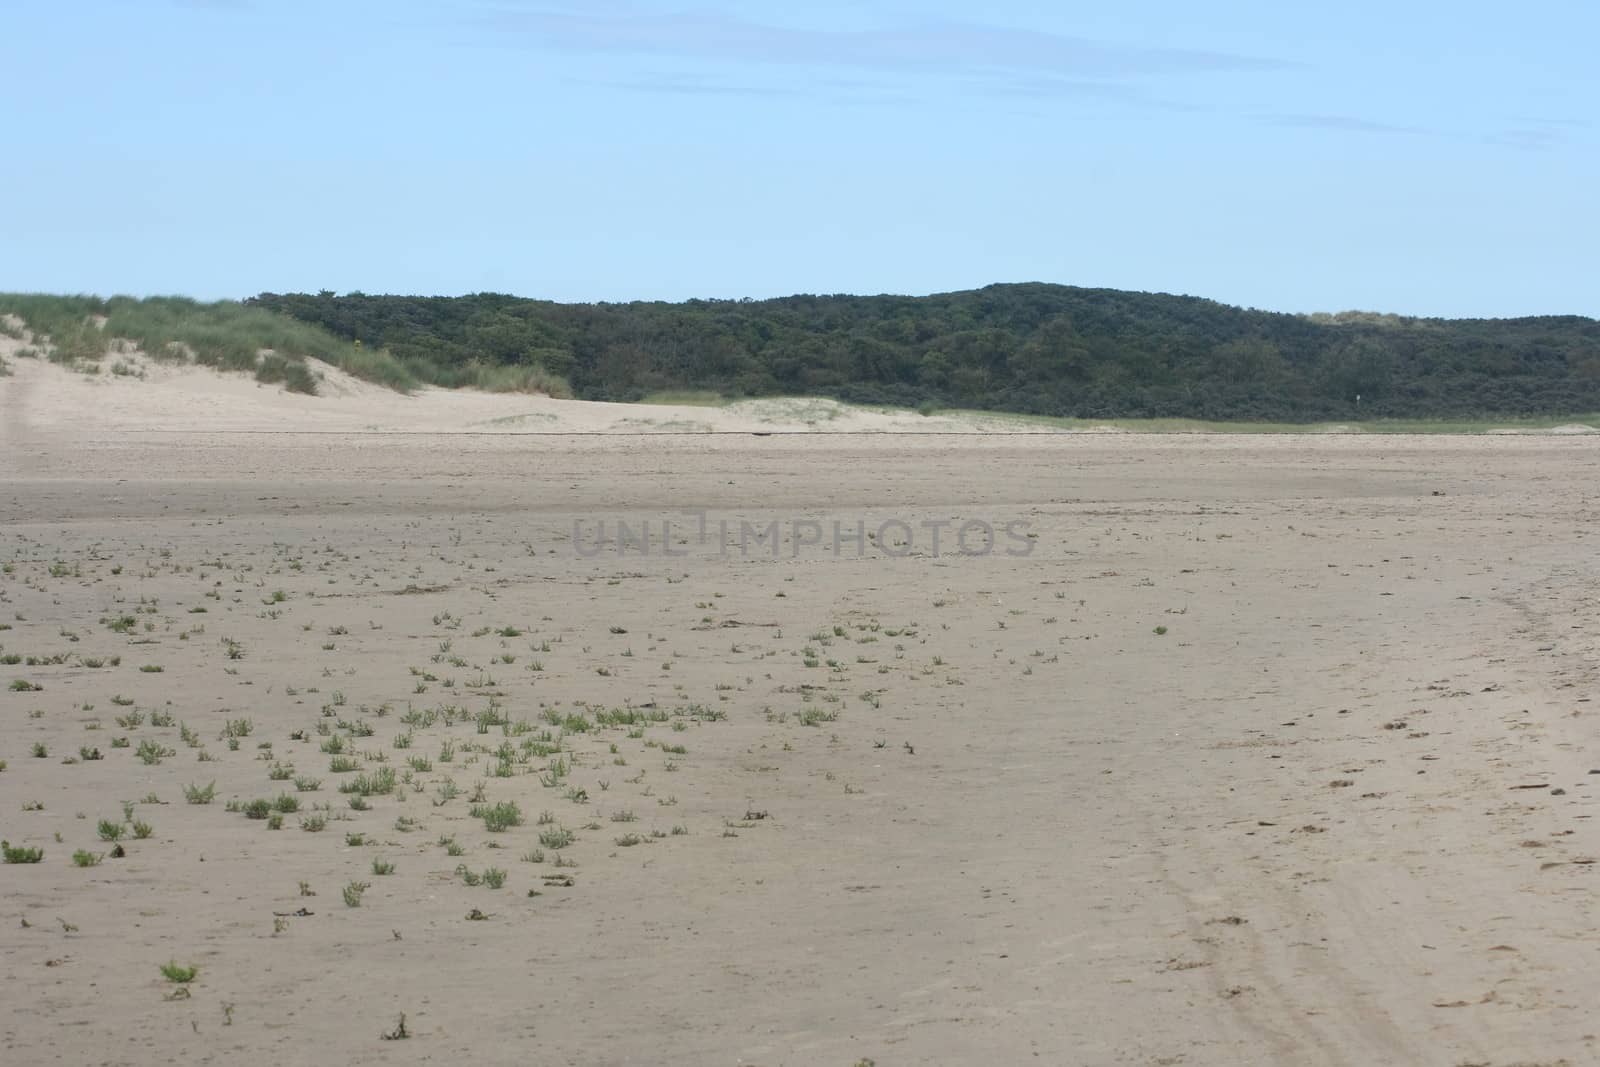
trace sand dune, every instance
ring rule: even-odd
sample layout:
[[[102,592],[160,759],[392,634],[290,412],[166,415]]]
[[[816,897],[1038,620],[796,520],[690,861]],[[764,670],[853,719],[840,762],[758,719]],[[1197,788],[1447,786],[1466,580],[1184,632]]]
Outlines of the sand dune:
[[[14,376],[0,385],[10,395],[6,415],[40,431],[83,428],[82,414],[92,411],[96,431],[330,432],[581,433],[783,432],[847,431],[858,432],[977,432],[998,427],[1017,432],[1045,431],[1039,424],[982,415],[922,416],[914,412],[866,409],[819,399],[760,399],[719,406],[619,404],[427,387],[407,395],[355,378],[331,366],[310,360],[321,381],[317,397],[296,394],[240,374],[219,372],[206,367],[153,361],[134,353],[107,359],[95,374],[71,371],[42,360],[8,357],[20,344],[0,337],[0,358],[7,358]],[[111,368],[120,364],[129,373],[117,375]]]

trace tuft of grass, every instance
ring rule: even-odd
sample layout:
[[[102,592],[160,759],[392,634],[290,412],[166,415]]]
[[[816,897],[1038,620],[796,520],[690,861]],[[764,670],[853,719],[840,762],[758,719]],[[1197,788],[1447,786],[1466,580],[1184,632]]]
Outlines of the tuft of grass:
[[[247,818],[255,820],[263,820],[273,813],[272,800],[258,798],[247,802],[242,806],[242,810]]]
[[[158,765],[164,758],[177,755],[175,750],[164,746],[155,741],[146,739],[141,741],[136,751],[138,758],[147,765]]]
[[[215,795],[216,783],[213,781],[204,787],[200,787],[196,784],[190,784],[184,788],[184,796],[186,801],[191,804],[210,804],[213,800]]]
[[[349,781],[339,784],[339,791],[343,793],[354,793],[364,797],[376,795],[387,795],[393,793],[396,783],[396,773],[392,768],[384,767],[370,775],[364,773]]]
[[[90,852],[86,850],[80,849],[73,852],[72,859],[75,866],[85,868],[98,865],[103,858],[103,854]]]
[[[352,881],[345,886],[342,891],[343,900],[347,907],[353,908],[360,907],[363,895],[370,887],[370,883]]]
[[[7,864],[30,864],[39,863],[42,859],[44,854],[42,848],[21,846],[14,847],[7,841],[0,840],[0,858]]]
[[[480,804],[470,808],[470,815],[484,819],[486,831],[499,832],[523,824],[523,814],[514,802],[500,802],[493,805]]]
[[[539,836],[539,845],[552,850],[559,850],[567,847],[573,843],[575,836],[571,830],[556,826],[541,832]]]
[[[199,971],[198,967],[191,965],[186,966],[178,965],[175,961],[169,960],[168,962],[160,965],[160,972],[168,981],[179,984],[186,984],[192,982],[197,976]]]

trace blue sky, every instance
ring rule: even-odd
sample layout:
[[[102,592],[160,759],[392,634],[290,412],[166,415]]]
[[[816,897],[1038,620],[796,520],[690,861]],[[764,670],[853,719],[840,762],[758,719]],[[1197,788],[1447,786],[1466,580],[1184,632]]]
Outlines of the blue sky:
[[[269,289],[459,294],[487,289],[560,300],[765,296],[802,292],[928,293],[1019,280],[1176,292],[1284,311],[1363,309],[1442,315],[1600,314],[1600,63],[1600,6],[1588,2],[1454,3],[1127,0],[1091,5],[1020,2],[678,3],[671,0],[461,0],[303,3],[296,0],[6,0],[1,45],[9,89],[0,102],[0,289],[241,297]]]

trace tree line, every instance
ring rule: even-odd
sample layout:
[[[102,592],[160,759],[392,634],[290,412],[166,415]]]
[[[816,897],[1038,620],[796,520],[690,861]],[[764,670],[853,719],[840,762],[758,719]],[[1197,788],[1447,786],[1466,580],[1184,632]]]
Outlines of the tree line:
[[[778,299],[566,304],[489,293],[452,297],[264,293],[247,301],[388,353],[426,382],[506,367],[567,384],[577,398],[627,401],[670,390],[707,390],[731,397],[797,394],[830,396],[850,402],[982,409],[1086,418],[1141,417],[1297,421],[1355,418],[1561,414],[1600,412],[1600,321],[1577,316],[1449,320],[1360,313],[1295,315],[1244,309],[1193,297],[1040,284],[1007,284],[930,296],[797,295]]]

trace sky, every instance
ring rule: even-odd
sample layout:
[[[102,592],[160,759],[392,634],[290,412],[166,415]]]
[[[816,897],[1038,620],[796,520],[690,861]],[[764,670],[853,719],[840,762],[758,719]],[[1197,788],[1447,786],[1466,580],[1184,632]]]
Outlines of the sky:
[[[189,295],[211,300],[287,291],[446,294],[493,291],[562,301],[760,297],[798,293],[933,293],[1019,280],[1180,293],[1284,312],[1363,310],[1470,317],[1600,313],[1600,7],[1589,0],[1294,3],[1136,0],[1091,4],[991,0],[752,2],[630,0],[2,0],[0,48],[9,87],[0,99],[0,290]]]

